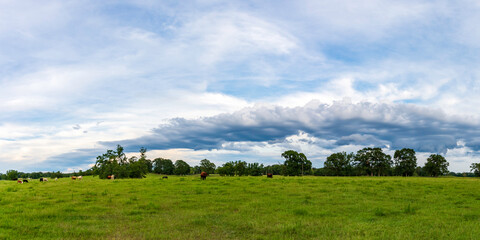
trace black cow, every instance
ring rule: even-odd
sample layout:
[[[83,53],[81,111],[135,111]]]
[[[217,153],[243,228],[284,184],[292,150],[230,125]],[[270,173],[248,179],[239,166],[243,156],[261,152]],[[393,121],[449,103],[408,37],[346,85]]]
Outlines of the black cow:
[[[206,172],[201,172],[201,179],[204,180],[205,180],[208,175]]]
[[[267,173],[267,178],[273,178],[273,174],[271,173]]]
[[[162,179],[168,179],[168,176],[163,176]]]
[[[28,180],[26,179],[23,180],[24,183],[28,183]]]

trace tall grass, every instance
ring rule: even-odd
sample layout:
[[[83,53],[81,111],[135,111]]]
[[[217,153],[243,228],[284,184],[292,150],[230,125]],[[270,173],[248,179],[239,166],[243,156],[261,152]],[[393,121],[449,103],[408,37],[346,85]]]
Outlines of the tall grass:
[[[199,176],[171,177],[164,179],[157,175],[150,175],[145,179],[102,180],[85,176],[83,180],[61,179],[44,183],[34,180],[23,185],[12,181],[0,181],[0,239],[243,239],[478,239],[480,235],[480,180],[469,178],[412,178],[390,177],[286,177],[274,176],[273,180],[265,177],[209,177],[203,182]]]

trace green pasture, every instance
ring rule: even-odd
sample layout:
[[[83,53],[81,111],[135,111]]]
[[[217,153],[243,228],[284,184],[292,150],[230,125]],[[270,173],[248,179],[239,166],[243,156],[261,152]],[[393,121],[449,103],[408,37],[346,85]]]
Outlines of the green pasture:
[[[333,177],[288,177],[274,176],[273,180],[265,177],[228,177],[212,176],[201,182],[200,176],[171,176],[163,181],[160,175],[150,175],[145,179],[102,180],[88,176],[81,180],[62,179],[41,183],[38,179],[22,185],[12,181],[0,181],[0,239],[302,239],[480,239],[480,180],[471,178]]]

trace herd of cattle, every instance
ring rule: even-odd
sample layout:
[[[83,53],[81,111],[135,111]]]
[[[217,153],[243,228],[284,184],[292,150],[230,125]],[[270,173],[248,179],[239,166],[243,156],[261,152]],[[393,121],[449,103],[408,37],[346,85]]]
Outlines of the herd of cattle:
[[[201,172],[200,177],[201,175],[201,180],[206,180],[206,179],[209,174],[205,172]],[[13,179],[18,181],[16,182],[22,184],[24,183],[26,183],[30,182],[26,179]],[[71,179],[74,180],[81,180],[84,178],[81,176],[72,176]],[[42,177],[38,180],[40,180],[40,182],[48,182],[48,178]],[[107,179],[114,180],[115,178],[115,176],[113,175],[109,175],[108,174]],[[273,174],[271,173],[267,173],[267,178],[273,178]],[[162,179],[168,179],[168,176],[163,176]],[[58,179],[59,178],[55,178],[54,181],[57,181]]]
[[[16,182],[20,184],[26,183],[29,183],[30,178],[28,179],[14,179],[18,181]],[[81,176],[71,176],[72,180],[81,180],[84,178]],[[38,179],[41,181],[39,182],[48,182],[48,178],[42,177]],[[57,181],[58,179],[59,178],[55,178],[54,181]]]

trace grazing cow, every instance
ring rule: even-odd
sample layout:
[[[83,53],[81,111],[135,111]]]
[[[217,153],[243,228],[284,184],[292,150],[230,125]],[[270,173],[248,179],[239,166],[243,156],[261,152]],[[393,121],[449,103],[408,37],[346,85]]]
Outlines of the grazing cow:
[[[110,175],[106,177],[108,178],[106,179],[114,180],[114,175]]]
[[[49,180],[46,178],[41,178],[41,181],[46,182]]]
[[[22,184],[23,184],[22,180],[17,180],[17,183]]]
[[[77,178],[78,180],[82,180],[83,179],[82,176],[78,176]]]
[[[162,179],[168,179],[168,176],[163,176]]]
[[[273,178],[273,174],[271,173],[267,173],[267,178]]]
[[[206,172],[201,172],[201,179],[204,180],[205,180],[208,175]]]
[[[76,180],[78,178],[76,176],[72,176],[71,178],[72,180]]]
[[[24,183],[28,183],[28,180],[26,179],[23,180]]]

